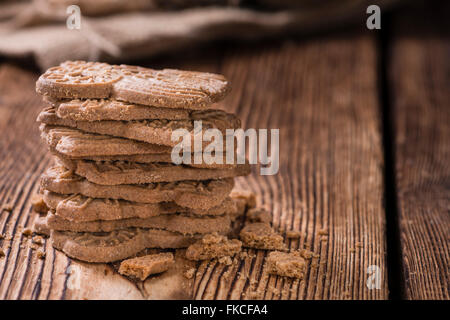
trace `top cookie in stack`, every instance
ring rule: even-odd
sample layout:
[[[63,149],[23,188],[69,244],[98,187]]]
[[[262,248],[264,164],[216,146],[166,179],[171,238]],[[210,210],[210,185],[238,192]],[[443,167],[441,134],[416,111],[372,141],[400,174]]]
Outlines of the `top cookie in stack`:
[[[223,98],[230,87],[224,77],[216,74],[165,69],[157,70],[132,66],[77,61],[67,62],[46,71],[37,82],[37,92],[43,96],[46,105],[38,117],[42,137],[57,161],[42,177],[41,184],[50,213],[40,222],[52,230],[53,245],[72,257],[91,262],[107,262],[127,258],[148,247],[173,248],[185,247],[206,233],[216,232],[226,234],[230,228],[230,214],[235,214],[236,204],[229,196],[234,183],[232,177],[249,174],[251,168],[246,164],[210,164],[174,165],[171,159],[172,147],[179,142],[171,140],[173,130],[184,129],[194,136],[194,121],[202,120],[202,131],[213,127],[225,134],[225,130],[240,128],[240,121],[234,115],[213,108],[213,104]]]

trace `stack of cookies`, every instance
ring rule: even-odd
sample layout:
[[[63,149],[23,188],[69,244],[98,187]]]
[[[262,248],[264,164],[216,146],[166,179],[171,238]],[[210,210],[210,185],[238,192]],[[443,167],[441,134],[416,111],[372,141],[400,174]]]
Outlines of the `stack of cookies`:
[[[63,63],[46,71],[37,82],[37,92],[43,96],[46,105],[38,117],[42,137],[55,157],[55,163],[42,176],[41,187],[49,212],[36,223],[48,229],[54,246],[72,257],[89,262],[110,262],[130,257],[147,248],[185,248],[209,233],[227,234],[230,230],[231,216],[236,213],[236,202],[230,198],[235,176],[247,175],[250,171],[248,164],[197,163],[176,165],[172,162],[171,151],[180,141],[172,141],[172,133],[178,129],[184,129],[193,137],[195,121],[202,121],[202,130],[216,129],[225,134],[226,129],[240,128],[240,121],[234,115],[213,108],[215,103],[223,98],[230,86],[224,77],[216,74],[165,69],[159,70],[123,65],[76,61]]]

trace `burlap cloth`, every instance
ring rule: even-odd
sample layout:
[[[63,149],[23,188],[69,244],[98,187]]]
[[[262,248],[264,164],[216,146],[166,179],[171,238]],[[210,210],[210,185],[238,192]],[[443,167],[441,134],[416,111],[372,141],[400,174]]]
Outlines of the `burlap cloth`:
[[[180,6],[180,1],[144,0],[127,1],[113,0],[37,0],[33,2],[0,2],[0,55],[15,57],[32,57],[41,68],[45,69],[66,60],[98,60],[114,62],[146,57],[173,50],[181,50],[199,43],[223,38],[244,40],[266,37],[280,37],[289,33],[304,34],[332,28],[352,21],[360,23],[363,28],[367,17],[366,8],[374,1],[368,0],[321,0],[285,1],[263,0],[257,1],[265,9],[277,6],[277,10],[258,10],[241,7],[240,1],[211,1],[222,6],[204,6],[185,9],[186,1]],[[71,30],[66,27],[66,9],[69,4],[80,4],[82,14],[80,30]],[[383,11],[398,0],[376,1]],[[198,5],[206,1],[197,0]]]

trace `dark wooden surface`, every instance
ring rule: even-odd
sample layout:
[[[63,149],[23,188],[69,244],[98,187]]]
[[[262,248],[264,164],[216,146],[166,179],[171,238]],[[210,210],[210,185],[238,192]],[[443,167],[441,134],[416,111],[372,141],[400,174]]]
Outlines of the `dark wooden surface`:
[[[404,283],[404,297],[410,299],[449,299],[450,225],[450,97],[449,93],[450,75],[450,24],[443,19],[426,13],[412,16],[409,20],[399,19],[393,26],[389,81],[391,88],[395,159],[395,172],[397,184],[397,203],[399,214],[399,227],[402,258],[402,271]],[[415,21],[414,27],[410,22]]]
[[[110,265],[82,263],[68,258],[45,242],[46,259],[39,259],[29,240],[22,235],[23,228],[32,227],[33,221],[30,198],[38,189],[39,176],[50,163],[50,157],[40,139],[35,118],[41,107],[41,98],[34,93],[34,83],[39,73],[6,61],[0,64],[0,204],[3,208],[12,207],[12,211],[3,210],[0,214],[0,233],[7,235],[0,243],[6,254],[0,261],[0,299],[81,299],[124,298],[139,299],[176,298],[219,299],[389,299],[389,291],[400,292],[391,298],[424,299],[448,298],[449,183],[448,66],[448,38],[441,36],[432,37],[407,34],[393,24],[396,34],[388,41],[387,60],[387,83],[392,129],[387,131],[382,114],[386,106],[379,88],[380,68],[378,62],[382,49],[375,33],[349,32],[306,40],[289,40],[257,46],[239,46],[142,63],[157,67],[173,67],[224,73],[232,83],[234,89],[221,106],[238,114],[246,128],[280,128],[280,173],[274,176],[260,176],[256,169],[251,176],[237,179],[238,187],[252,190],[258,195],[258,204],[272,211],[274,226],[282,230],[299,230],[303,236],[298,240],[285,240],[291,248],[308,248],[319,256],[309,262],[305,279],[301,281],[268,275],[263,264],[265,252],[250,251],[255,257],[240,261],[236,266],[229,266],[208,262],[197,264],[198,274],[190,281],[183,278],[180,270],[174,270],[162,276],[151,278],[142,283],[134,283],[118,275]],[[367,287],[370,265],[378,268],[381,279],[379,290]],[[386,167],[395,172],[393,194],[389,195],[384,176]],[[393,157],[387,157],[382,137],[392,139]],[[385,196],[394,198],[398,210],[384,207]],[[397,259],[390,262],[386,257],[398,244],[400,248]],[[394,268],[402,269],[399,275],[389,272]],[[386,157],[396,163],[384,163]]]

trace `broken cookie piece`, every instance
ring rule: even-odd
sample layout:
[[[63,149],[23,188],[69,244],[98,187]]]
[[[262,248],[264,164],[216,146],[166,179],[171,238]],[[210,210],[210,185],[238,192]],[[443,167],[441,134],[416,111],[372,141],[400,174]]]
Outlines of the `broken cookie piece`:
[[[274,250],[283,250],[285,247],[282,236],[274,231],[269,224],[263,223],[251,223],[246,226],[241,230],[240,234],[240,238],[243,242],[244,246],[247,247],[259,249]]]
[[[272,219],[271,213],[262,208],[253,208],[248,210],[247,214],[247,218],[250,222],[254,222],[271,223]]]
[[[121,262],[119,270],[120,274],[137,278],[143,281],[150,275],[160,273],[168,270],[170,266],[174,265],[174,257],[172,253],[161,253],[157,254],[153,254],[135,258],[125,260]]]
[[[33,210],[38,213],[46,214],[47,213],[49,209],[44,201],[42,196],[38,194],[34,194],[32,197],[31,201]]]
[[[291,239],[300,239],[302,234],[301,233],[300,231],[296,231],[290,230],[291,231],[286,231],[285,236],[286,234],[286,238]]]
[[[269,273],[287,277],[297,278],[301,279],[304,277],[304,273],[306,265],[304,258],[302,258],[299,252],[295,252],[289,253],[277,251],[272,251],[274,252],[270,252],[266,260],[268,271]]]
[[[232,256],[241,251],[242,246],[242,242],[236,239],[229,240],[226,236],[219,235],[216,233],[206,235],[200,240],[188,247],[186,254],[187,259],[192,260],[206,260],[215,258],[219,258],[228,256]]]
[[[256,206],[256,197],[254,193],[250,191],[244,190],[232,190],[231,194],[230,192],[230,197],[234,199],[239,199],[244,200],[247,208],[255,208]]]

